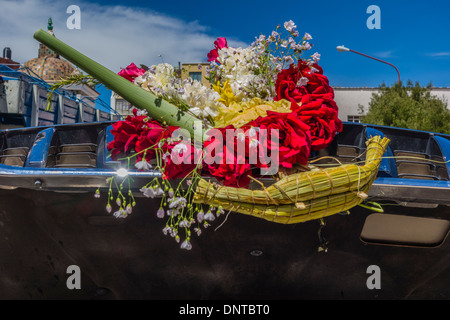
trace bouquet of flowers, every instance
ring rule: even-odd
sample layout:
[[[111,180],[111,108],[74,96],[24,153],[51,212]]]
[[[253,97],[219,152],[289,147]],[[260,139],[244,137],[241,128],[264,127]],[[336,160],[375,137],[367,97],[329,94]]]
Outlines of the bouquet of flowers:
[[[257,147],[262,139],[261,129],[267,129],[266,141],[271,141],[273,134],[280,145],[274,151],[278,152],[278,159],[270,159],[278,162],[279,170],[291,169],[295,164],[305,165],[312,152],[325,148],[343,128],[338,116],[338,108],[334,100],[334,93],[319,64],[320,54],[315,53],[305,60],[301,56],[312,48],[311,37],[307,32],[301,38],[293,21],[284,22],[284,28],[280,26],[268,37],[261,35],[249,48],[238,48],[228,47],[226,38],[219,38],[214,42],[215,48],[207,54],[210,65],[207,72],[211,85],[207,86],[198,81],[189,79],[182,82],[176,77],[174,67],[165,63],[153,66],[146,70],[138,67],[133,63],[118,74],[163,99],[172,103],[201,120],[200,124],[211,138],[203,145],[208,151],[219,142],[221,136],[222,152],[225,156],[234,157],[233,161],[204,162],[202,166],[203,173],[214,177],[226,186],[247,187],[256,169],[266,168],[269,163],[258,158],[256,163],[250,163],[251,153],[259,151]],[[167,139],[178,127],[164,126],[150,118],[145,111],[134,110],[134,116],[114,125],[115,140],[109,146],[114,155],[134,150],[139,153],[153,145],[162,147],[163,154],[171,153],[174,147],[187,157],[194,157],[194,153],[200,151],[185,144],[175,144]],[[191,171],[193,163],[176,164],[169,157],[165,158],[164,176],[168,179],[182,177]],[[142,161],[147,162],[155,157],[155,148],[138,156],[139,166],[146,167]],[[232,154],[228,150],[230,146],[236,146],[240,139],[245,145],[246,155]],[[236,134],[232,141],[225,140],[225,133],[239,130],[240,134]],[[270,142],[266,151],[273,151]]]
[[[365,166],[343,165],[324,170],[311,165],[308,161],[320,150],[327,147],[342,129],[332,87],[319,64],[320,53],[306,54],[312,49],[311,34],[300,35],[293,21],[287,21],[268,36],[261,35],[247,48],[229,47],[226,38],[218,38],[214,43],[214,48],[206,55],[210,64],[206,70],[208,85],[192,79],[181,81],[171,65],[164,63],[144,69],[132,63],[120,72],[118,79],[106,72],[98,72],[96,68],[87,68],[93,77],[101,81],[135,105],[132,116],[113,124],[114,140],[107,145],[113,159],[120,159],[142,171],[160,171],[162,179],[155,177],[140,189],[144,197],[161,197],[161,205],[156,211],[158,217],[167,219],[163,232],[170,235],[180,242],[180,228],[185,230],[181,248],[191,249],[191,227],[198,234],[222,213],[234,211],[282,223],[293,223],[316,219],[347,210],[363,201],[377,173],[381,158],[388,143],[387,139],[372,139],[368,147]],[[120,187],[115,196],[112,188],[116,176],[109,179],[108,212],[113,212],[111,202],[115,197],[118,208],[113,214],[118,218],[123,218],[130,214],[135,203],[133,193],[123,194]],[[267,188],[259,181],[265,177],[272,177],[276,182]],[[90,62],[82,57],[71,61],[89,67]],[[259,190],[248,189],[251,182],[261,185]],[[66,57],[76,56],[67,49]]]

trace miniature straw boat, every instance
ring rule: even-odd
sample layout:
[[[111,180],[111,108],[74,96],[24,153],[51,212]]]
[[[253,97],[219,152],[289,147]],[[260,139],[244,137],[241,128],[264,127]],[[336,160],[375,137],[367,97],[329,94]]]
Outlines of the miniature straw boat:
[[[381,160],[389,142],[389,139],[376,136],[367,141],[366,160],[364,165],[346,164],[326,169],[314,168],[310,171],[293,174],[287,176],[266,188],[264,186],[259,190],[221,186],[202,179],[199,182],[193,202],[206,204],[232,211],[265,219],[270,221],[287,224],[303,222],[310,220],[318,219],[348,210],[359,204],[365,199],[370,188],[377,175]]]

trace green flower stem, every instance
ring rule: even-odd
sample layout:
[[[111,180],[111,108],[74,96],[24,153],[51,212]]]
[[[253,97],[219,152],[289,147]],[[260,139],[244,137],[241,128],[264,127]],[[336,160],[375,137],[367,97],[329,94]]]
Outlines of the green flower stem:
[[[80,68],[112,90],[136,107],[147,110],[148,114],[156,121],[185,129],[194,137],[194,131],[193,126],[195,121],[200,121],[200,120],[181,110],[172,104],[158,97],[134,84],[89,58],[63,42],[41,29],[34,33],[34,38],[51,49],[57,52],[62,56]]]

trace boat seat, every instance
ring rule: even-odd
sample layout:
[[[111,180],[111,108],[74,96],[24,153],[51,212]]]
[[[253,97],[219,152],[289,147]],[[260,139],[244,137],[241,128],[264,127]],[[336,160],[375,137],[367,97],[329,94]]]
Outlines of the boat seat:
[[[71,165],[69,164],[77,165],[81,164],[86,165],[94,165],[95,167],[96,161],[96,154],[91,152],[62,152],[57,154],[56,153],[55,159],[56,157],[56,165]]]
[[[79,144],[63,144],[59,146],[52,146],[49,151],[49,155],[47,161],[47,167],[64,168],[97,168],[97,145],[92,143],[81,143]]]
[[[13,148],[8,148],[3,150],[2,155],[0,155],[0,164],[11,166],[19,167],[23,167],[25,163],[26,157],[27,157],[29,148],[25,147],[17,147]]]
[[[414,152],[397,150],[394,153],[396,157],[397,171],[400,178],[432,180],[448,180],[449,178],[447,168],[443,165],[444,159],[440,156]]]
[[[337,150],[337,156],[343,156],[358,157],[362,152],[359,147],[354,146],[342,145],[338,145]]]
[[[1,156],[0,157],[0,164],[11,166],[19,167],[23,167],[25,163],[26,156],[22,155],[3,155]]]
[[[8,148],[4,150],[3,151],[3,155],[20,155],[27,156],[29,148],[25,147],[17,147],[15,148]]]
[[[64,153],[67,152],[96,152],[97,145],[95,144],[88,143],[85,143],[81,144],[67,144],[59,146],[59,150]]]
[[[429,175],[434,175],[434,165],[431,163],[426,163],[410,161],[399,161],[397,164],[397,170],[399,175],[404,174],[408,174]]]
[[[425,159],[423,160],[429,159],[428,155],[424,153],[415,152],[411,151],[397,150],[394,151],[394,156],[400,158],[397,160],[401,161],[404,160],[413,161],[417,161],[419,160],[415,158]]]

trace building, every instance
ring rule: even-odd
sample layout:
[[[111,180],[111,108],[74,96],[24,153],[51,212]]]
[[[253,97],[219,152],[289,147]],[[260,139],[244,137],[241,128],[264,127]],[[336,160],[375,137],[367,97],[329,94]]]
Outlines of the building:
[[[115,111],[115,112],[119,114],[123,117],[125,117],[129,115],[132,115],[132,105],[126,100],[113,91],[111,93],[111,103],[110,101],[111,106]]]
[[[181,66],[181,74],[180,76],[182,81],[188,78],[202,82],[203,85],[207,86],[211,85],[210,84],[209,80],[206,79],[206,70],[210,65],[210,63],[183,63]]]
[[[5,47],[3,50],[3,57],[0,58],[0,65],[5,65],[14,70],[16,70],[20,67],[20,63],[17,62],[11,59],[12,53],[10,48],[9,47]]]
[[[362,87],[334,87],[335,96],[335,100],[339,108],[339,117],[342,121],[361,122],[362,117],[367,114],[372,95],[379,92],[378,88]],[[433,87],[431,91],[432,95],[436,96],[446,102],[450,101],[450,87]],[[446,107],[450,109],[448,102]]]
[[[105,112],[95,108],[95,102],[99,95],[95,88],[85,85],[74,85],[58,89],[52,96],[51,102],[48,107],[47,99],[51,89],[51,84],[80,72],[74,66],[41,43],[38,50],[38,57],[29,60],[22,65],[11,60],[11,51],[8,47],[3,50],[4,57],[0,60],[0,128],[40,126],[67,123],[88,122],[112,120],[114,116],[110,113]],[[48,31],[54,37],[52,22],[49,18]]]
[[[63,59],[55,52],[44,45],[40,43],[38,51],[38,57],[30,60],[23,64],[24,72],[32,76],[36,76],[50,84],[57,82],[72,75],[80,74],[81,72],[68,61]],[[70,92],[79,99],[84,101],[87,104],[95,108],[95,100],[98,98],[99,94],[94,88],[86,85],[74,85],[62,87],[64,90]],[[48,33],[54,36],[52,21],[50,17],[47,25]]]
[[[357,122],[361,122],[361,118],[367,113],[369,109],[369,105],[371,98],[373,94],[378,92],[378,88],[356,87],[354,88],[334,87],[335,98],[334,99],[339,108],[339,118],[343,121]]]

